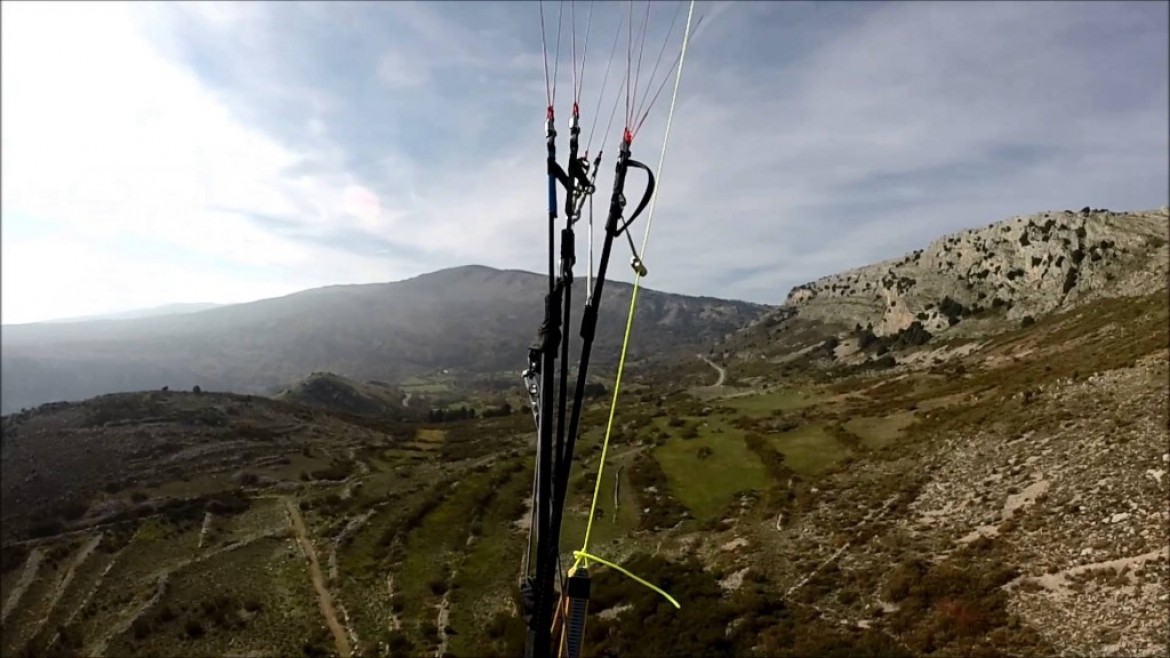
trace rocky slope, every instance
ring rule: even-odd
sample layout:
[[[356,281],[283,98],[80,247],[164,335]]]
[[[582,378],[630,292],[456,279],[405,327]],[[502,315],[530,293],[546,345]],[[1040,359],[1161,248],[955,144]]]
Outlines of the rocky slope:
[[[793,288],[785,304],[801,318],[845,326],[870,325],[877,336],[895,334],[918,320],[927,331],[938,334],[967,319],[978,319],[981,312],[1004,310],[1000,318],[1018,322],[1027,315],[1035,317],[1102,296],[1137,296],[1165,286],[1170,253],[1167,249],[1169,211],[1165,208],[1155,211],[1117,212],[1089,209],[1022,216],[943,237],[903,257],[842,272]],[[968,323],[963,330],[978,329],[979,323]]]

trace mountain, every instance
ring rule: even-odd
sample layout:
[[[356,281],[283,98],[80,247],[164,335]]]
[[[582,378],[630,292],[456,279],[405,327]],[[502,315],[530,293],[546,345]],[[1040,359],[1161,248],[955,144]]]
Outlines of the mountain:
[[[3,328],[2,360],[3,412],[52,401],[74,399],[118,391],[190,387],[256,393],[275,392],[315,371],[329,371],[360,381],[375,379],[390,382],[443,369],[477,372],[518,372],[527,366],[527,351],[542,318],[547,279],[535,273],[467,265],[393,283],[323,287],[279,298],[177,315],[134,319],[8,326]],[[646,290],[640,296],[632,358],[701,345],[739,328],[759,316],[767,306]],[[615,362],[631,291],[629,284],[614,282],[607,286],[595,344],[595,364]],[[575,328],[580,318],[579,304],[573,319]],[[582,301],[580,281],[574,299]]]
[[[1165,289],[1170,272],[1170,209],[1118,212],[1085,208],[1079,212],[1045,212],[1013,218],[938,238],[925,247],[897,258],[833,274],[792,288],[784,302],[715,348],[722,354],[786,364],[827,357],[824,366],[880,361],[888,367],[895,362],[890,350],[993,335],[1096,300],[1139,298]],[[751,367],[767,368],[762,362]]]
[[[97,320],[110,320],[131,319],[190,313],[216,308],[223,305],[211,303],[176,303],[162,306],[104,314],[56,319],[33,324],[86,322]]]
[[[1038,316],[1096,298],[1139,295],[1165,286],[1168,269],[1167,249],[1168,211],[1115,212],[1085,208],[1080,212],[1046,212],[1012,219],[942,237],[903,257],[842,272],[793,288],[785,302],[802,317],[867,325],[879,336],[905,330],[917,319],[927,331],[938,333],[984,311],[1003,309],[1003,319],[1018,321],[1027,316]]]

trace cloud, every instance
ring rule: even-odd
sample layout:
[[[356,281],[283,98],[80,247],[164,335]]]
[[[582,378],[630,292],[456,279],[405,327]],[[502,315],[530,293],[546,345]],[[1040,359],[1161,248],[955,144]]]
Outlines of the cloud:
[[[429,66],[426,62],[411,58],[402,52],[388,52],[382,56],[378,63],[377,74],[378,80],[395,89],[417,87],[425,84],[432,79]]]
[[[393,214],[373,193],[347,176],[286,175],[301,159],[294,151],[244,124],[186,69],[162,58],[141,34],[132,5],[51,3],[5,6],[3,95],[4,322],[12,322],[188,299],[236,300],[290,292],[338,278],[348,281],[373,281],[413,274],[413,266],[353,254],[346,247],[312,244],[266,230],[252,219],[257,216],[296,216],[309,236],[327,236],[333,231],[382,229]],[[28,240],[10,230],[15,215],[53,230],[48,235]],[[153,254],[172,249],[188,257],[185,273],[157,261]],[[247,10],[235,19],[225,19],[225,10],[213,10],[213,24],[227,29],[249,19]],[[315,157],[342,159],[322,149]],[[317,277],[301,275],[319,268]]]
[[[545,86],[538,5],[526,3],[165,3],[160,5],[30,4],[5,5],[3,118],[5,321],[190,300],[225,301],[241,292],[262,295],[327,284],[389,280],[467,262],[542,270],[547,225],[543,129]],[[1079,207],[1145,208],[1168,203],[1167,7],[1157,3],[701,3],[695,12],[705,17],[687,56],[646,259],[652,288],[779,303],[791,286],[838,270],[902,254],[944,233],[1028,212]],[[671,28],[677,45],[687,8],[675,3],[578,3],[574,45],[565,10],[557,70],[559,155],[568,151],[567,118],[574,78],[581,80],[582,142],[596,151],[611,108],[618,114],[605,149],[610,157],[622,125],[626,40],[650,14],[638,90],[645,100],[666,83],[634,146],[634,156],[656,167],[672,89],[672,45],[651,80],[659,46]],[[608,156],[597,179],[596,225],[603,225],[614,167]],[[554,51],[560,3],[544,3],[549,49]],[[159,287],[144,272],[165,270],[177,282],[178,266],[193,283]],[[45,269],[73,273],[75,288],[42,284]],[[625,244],[616,245],[612,276],[630,281]],[[572,65],[570,53],[584,51],[587,28],[589,57],[583,70]],[[79,264],[122,273],[103,278],[85,277]],[[578,225],[579,270],[585,270],[585,226]],[[599,100],[606,59],[615,43],[617,53]],[[637,197],[642,179],[634,173],[626,196]]]

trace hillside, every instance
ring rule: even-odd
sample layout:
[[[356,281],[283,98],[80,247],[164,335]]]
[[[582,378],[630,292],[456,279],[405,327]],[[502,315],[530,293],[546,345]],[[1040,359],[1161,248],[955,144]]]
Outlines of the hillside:
[[[1079,213],[1047,212],[1014,218],[940,238],[902,257],[841,272],[792,288],[785,302],[733,336],[718,342],[714,349],[721,357],[740,361],[751,372],[790,371],[802,362],[817,361],[822,368],[893,367],[897,362],[922,358],[912,353],[931,354],[930,358],[946,358],[948,353],[935,354],[925,347],[895,357],[890,351],[960,342],[995,335],[1092,301],[1140,297],[1165,289],[1170,272],[1170,210],[1119,212],[1100,210]]]
[[[1124,212],[1085,209],[1080,212],[1048,212],[1014,218],[940,238],[925,247],[900,258],[842,272],[793,288],[786,300],[799,317],[846,325],[870,325],[877,336],[893,334],[909,327],[916,319],[931,333],[939,333],[982,312],[1002,310],[1004,319],[1018,321],[1027,316],[1035,317],[1096,298],[1135,295],[1164,287],[1170,262],[1167,249],[1168,211]]]
[[[317,372],[277,395],[277,399],[308,407],[353,414],[387,418],[404,419],[410,417],[407,395],[401,390],[379,381],[359,383],[332,373]]]
[[[249,393],[274,393],[316,371],[330,371],[358,381],[379,380],[393,383],[446,368],[475,373],[506,371],[512,377],[526,366],[527,351],[542,318],[546,278],[533,273],[469,266],[440,271],[396,283],[326,287],[277,298],[178,315],[128,320],[4,326],[2,350],[2,404],[4,413],[50,401],[80,399],[109,392],[170,388],[190,390],[193,386]],[[638,332],[647,338],[638,345],[641,356],[705,344],[748,323],[766,309],[756,304],[676,295],[646,290],[639,303]],[[600,315],[595,356],[599,365],[615,361],[631,286],[616,282],[606,288],[605,307],[620,310]]]
[[[1024,299],[1033,289],[1013,289],[1012,304],[1035,304],[1031,322],[1003,308],[932,329],[861,332],[870,316],[819,316],[797,300],[715,346],[635,371],[622,389],[590,549],[666,589],[683,604],[679,611],[628,578],[596,564],[586,637],[587,656],[1155,656],[1170,649],[1164,626],[1170,591],[1170,447],[1166,443],[1170,309],[1166,279],[1134,283],[1165,245],[1154,244],[1134,255],[1109,250],[1055,307]],[[518,655],[525,635],[514,604],[532,479],[532,417],[525,412],[439,424],[365,416],[345,401],[368,387],[321,374],[285,401],[220,393],[152,392],[106,396],[5,416],[0,451],[1,652],[101,655]],[[598,469],[608,398],[586,406],[569,491],[562,549],[580,547]],[[1086,234],[1123,244],[1124,225],[1085,227]],[[934,282],[948,295],[964,284],[939,277]],[[323,401],[344,403],[336,408],[305,407]]]

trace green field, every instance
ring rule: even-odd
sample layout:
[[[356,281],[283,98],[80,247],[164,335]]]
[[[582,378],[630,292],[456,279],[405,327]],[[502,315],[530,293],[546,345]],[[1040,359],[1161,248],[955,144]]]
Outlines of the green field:
[[[749,416],[763,416],[778,410],[787,411],[805,408],[821,401],[823,397],[811,391],[804,389],[781,389],[760,394],[730,397],[720,401],[723,406],[729,407]]]
[[[747,448],[743,440],[743,432],[710,418],[690,421],[708,420],[698,427],[698,437],[693,439],[671,438],[662,446],[655,449],[654,454],[670,482],[671,492],[700,522],[722,513],[736,492],[763,489],[767,480],[765,468],[756,455]],[[703,459],[698,454],[702,448],[708,448],[712,453]],[[664,429],[673,430],[664,423],[659,423]]]
[[[787,465],[799,474],[808,476],[817,474],[848,455],[850,451],[835,438],[825,432],[823,426],[812,424],[791,431],[770,436],[773,447],[784,454]]]
[[[450,391],[452,387],[444,380],[415,377],[409,377],[402,382],[398,387],[404,392],[419,394],[428,393],[441,393]]]
[[[881,448],[890,443],[902,435],[905,429],[911,425],[915,419],[914,413],[906,411],[883,417],[862,417],[854,418],[844,423],[844,428],[861,438],[864,445],[871,448]]]

